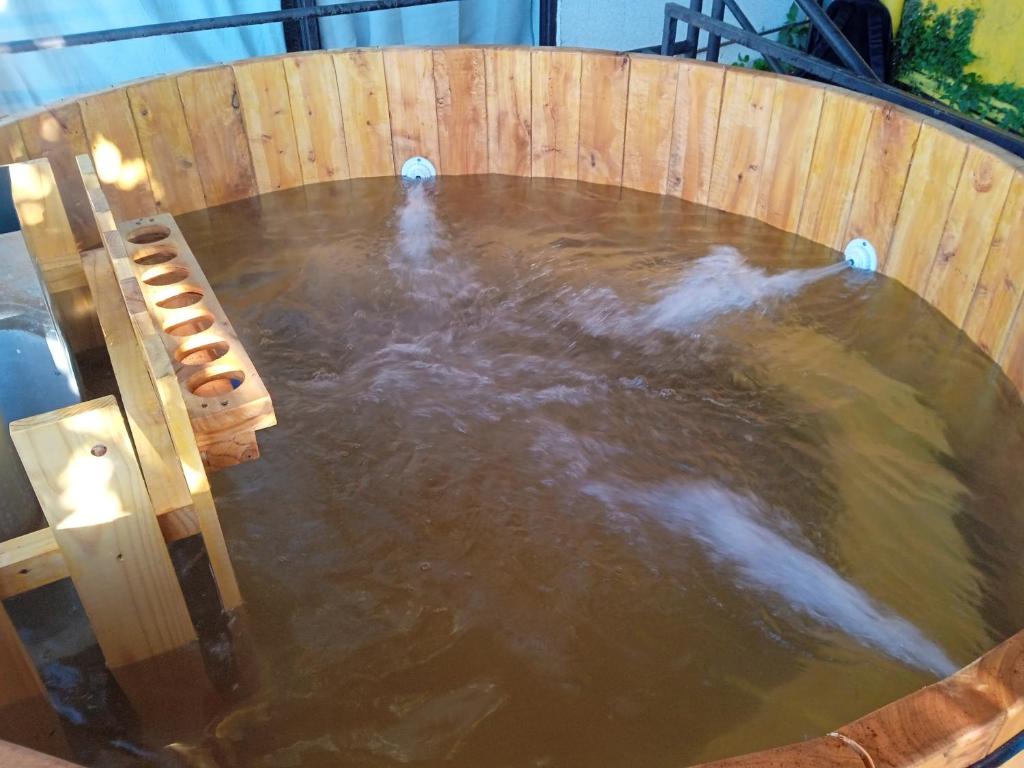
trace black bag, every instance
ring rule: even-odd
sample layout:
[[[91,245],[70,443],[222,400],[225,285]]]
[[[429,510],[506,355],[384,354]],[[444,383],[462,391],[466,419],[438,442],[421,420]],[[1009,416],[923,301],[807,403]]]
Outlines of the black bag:
[[[891,82],[893,71],[893,30],[891,16],[887,7],[879,0],[833,0],[826,9],[827,14],[882,81]],[[812,25],[808,39],[808,53],[843,67],[842,62],[818,31]]]

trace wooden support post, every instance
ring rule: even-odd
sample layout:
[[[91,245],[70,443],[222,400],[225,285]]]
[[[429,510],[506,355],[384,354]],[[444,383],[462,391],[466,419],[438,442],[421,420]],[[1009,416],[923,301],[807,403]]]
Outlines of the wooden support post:
[[[72,579],[108,665],[113,668],[131,664],[180,647],[197,639],[116,400],[110,396],[11,423],[12,438],[68,567]]]
[[[0,709],[24,700],[44,695],[44,689],[35,667],[5,610],[0,604]]]

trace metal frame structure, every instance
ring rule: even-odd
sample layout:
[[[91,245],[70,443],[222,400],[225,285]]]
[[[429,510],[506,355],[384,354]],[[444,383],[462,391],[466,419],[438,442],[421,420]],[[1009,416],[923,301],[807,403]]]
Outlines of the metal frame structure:
[[[937,102],[927,100],[880,81],[872,71],[871,78],[859,73],[860,65],[851,71],[764,37],[755,30],[738,5],[737,0],[714,0],[712,15],[703,13],[703,0],[690,0],[690,7],[671,2],[666,2],[661,55],[681,55],[695,59],[700,29],[708,32],[707,60],[717,62],[722,38],[736,42],[761,53],[770,67],[777,72],[783,71],[780,61],[800,69],[815,78],[912,110],[950,125],[994,144],[1024,158],[1024,138],[989,124],[980,122]],[[809,15],[810,24],[817,28],[844,62],[858,60],[864,66],[868,66],[849,42],[833,24],[824,25],[818,14]],[[680,20],[687,25],[686,41],[681,45],[675,40]],[[724,21],[724,11],[727,6],[740,26],[735,26]],[[801,7],[813,7],[821,11],[812,0],[796,0]]]

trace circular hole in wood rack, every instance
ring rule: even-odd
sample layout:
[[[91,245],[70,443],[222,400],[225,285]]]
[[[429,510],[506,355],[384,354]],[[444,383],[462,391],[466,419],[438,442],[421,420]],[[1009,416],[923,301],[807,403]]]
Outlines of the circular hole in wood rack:
[[[187,386],[190,392],[198,397],[207,398],[221,397],[230,393],[242,385],[245,379],[244,372],[237,370],[228,370],[211,373],[207,372],[202,372],[189,379]]]
[[[189,275],[189,271],[186,267],[178,265],[168,265],[154,268],[146,272],[143,276],[143,282],[148,285],[157,287],[171,285],[185,280]]]
[[[190,347],[186,347],[176,351],[175,356],[182,365],[190,366],[208,364],[224,356],[229,350],[230,346],[225,340],[214,341]]]
[[[187,319],[175,322],[169,325],[164,328],[165,333],[173,336],[182,337],[191,336],[202,332],[210,328],[214,323],[214,318],[208,314],[196,314]]]
[[[166,309],[178,309],[194,305],[203,299],[203,294],[200,290],[193,288],[186,288],[167,297],[156,302],[157,306]]]
[[[136,263],[142,266],[152,266],[164,263],[173,259],[178,255],[176,250],[171,244],[143,248],[132,257]]]
[[[155,224],[138,227],[128,234],[127,238],[131,243],[138,244],[147,244],[154,243],[167,238],[170,234],[169,228],[163,225]]]

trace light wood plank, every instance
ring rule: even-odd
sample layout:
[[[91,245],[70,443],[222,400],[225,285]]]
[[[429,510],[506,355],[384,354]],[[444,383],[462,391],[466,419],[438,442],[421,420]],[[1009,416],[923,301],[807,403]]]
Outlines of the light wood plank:
[[[955,194],[967,147],[957,136],[925,120],[921,130],[905,188],[884,272],[918,293],[923,290],[941,239],[948,213]]]
[[[843,239],[847,230],[856,185],[865,151],[869,131],[876,107],[874,102],[852,96],[848,93],[829,88],[826,92],[803,206],[797,233],[811,240],[841,250],[845,245]]]
[[[844,245],[854,239],[864,238],[873,244],[878,254],[879,266],[883,267],[887,258],[899,209],[921,127],[922,117],[885,104],[874,111],[845,236],[842,240]]]
[[[165,77],[128,87],[127,92],[157,211],[178,214],[206,207],[206,201],[196,165],[194,150],[182,107],[176,81],[173,77]]]
[[[124,89],[116,89],[80,99],[80,103],[84,125],[100,183],[115,215],[122,218],[134,218],[155,214],[157,210],[127,94]]]
[[[303,182],[308,184],[349,178],[349,166],[341,104],[333,58],[327,54],[284,58],[284,63]]]
[[[488,48],[484,50],[487,93],[488,142],[489,146],[488,167],[491,173],[530,177],[532,167],[532,92],[531,55],[529,50]]]
[[[230,67],[216,67],[178,75],[177,81],[181,102],[195,155],[196,163],[207,204],[213,206],[235,201],[256,195],[258,191],[253,168],[253,163],[244,127],[240,100],[233,72]]]
[[[824,91],[820,86],[785,78],[777,82],[772,110],[771,124],[756,207],[756,218],[791,233],[797,229],[800,220],[824,98]]]
[[[258,190],[263,193],[300,186],[303,182],[284,64],[280,59],[254,60],[234,65],[233,68]]]
[[[14,443],[70,571],[72,579],[108,665],[115,668],[165,653],[197,639],[115,398],[110,396],[11,423],[10,429]]]
[[[753,216],[756,211],[761,175],[771,123],[772,109],[777,80],[773,77],[737,70],[729,70],[726,74],[708,204],[716,208],[743,215]]]
[[[396,171],[392,143],[387,90],[382,52],[378,51],[354,50],[334,54],[334,62],[343,115],[347,152],[351,177],[357,178],[394,175]]]
[[[0,543],[0,600],[7,599],[47,584],[66,578],[70,575],[63,557],[50,529],[44,528]]]
[[[622,185],[626,187],[663,195],[667,189],[668,167],[673,137],[675,104],[678,88],[677,77],[682,70],[674,60],[660,57],[636,57],[631,60],[629,76],[628,99]]]
[[[1024,293],[1024,170],[1018,170],[1014,175],[987,258],[963,327],[970,338],[994,358],[1000,355],[1005,344],[1011,321]]]
[[[668,170],[667,193],[703,205],[708,205],[726,69],[687,62],[682,64],[678,78],[672,146]]]
[[[384,64],[388,98],[395,169],[399,171],[405,161],[414,156],[422,156],[433,162],[439,174],[445,172],[441,161],[438,136],[437,107],[433,69],[433,55],[431,49],[391,48],[383,50]]]
[[[0,709],[34,697],[45,695],[45,691],[34,664],[23,645],[14,626],[2,605],[0,605]]]
[[[38,265],[52,295],[84,285],[84,274],[78,261],[78,247],[60,195],[51,164],[45,158],[13,164],[10,171],[11,191],[26,246]]]
[[[980,146],[970,146],[923,296],[960,328],[963,324],[994,237],[1014,173],[1014,168]]]
[[[627,103],[630,84],[630,60],[628,56],[591,53],[584,53],[582,57],[579,156],[579,180],[592,183],[621,186],[623,178],[623,156],[625,144]]]
[[[434,79],[437,103],[438,136],[441,164],[446,175],[479,174],[488,172],[488,143],[485,66],[483,50],[458,47],[433,50]]]
[[[582,67],[582,55],[576,51],[545,49],[534,49],[531,53],[532,102],[532,175],[540,177],[574,179],[578,178],[580,106],[580,82]]]
[[[90,152],[78,102],[69,102],[42,111],[21,120],[19,126],[29,158],[46,158],[50,162],[71,229],[79,250],[85,250],[99,245],[99,238],[81,179],[77,172],[76,155]]]
[[[105,233],[104,240],[108,255],[128,310],[136,337],[144,352],[148,371],[156,386],[164,416],[179,460],[189,486],[195,512],[224,609],[231,612],[241,606],[242,598],[214,503],[207,475],[178,380],[160,334],[154,324],[144,300],[122,238],[113,233]]]
[[[105,252],[98,250],[83,254],[83,263],[96,304],[96,308],[120,394],[148,491],[157,515],[192,505],[187,482],[174,452],[174,445],[162,413],[158,396],[135,338],[128,313],[117,287],[117,282]]]
[[[6,164],[29,159],[17,121],[0,125],[0,164]]]

